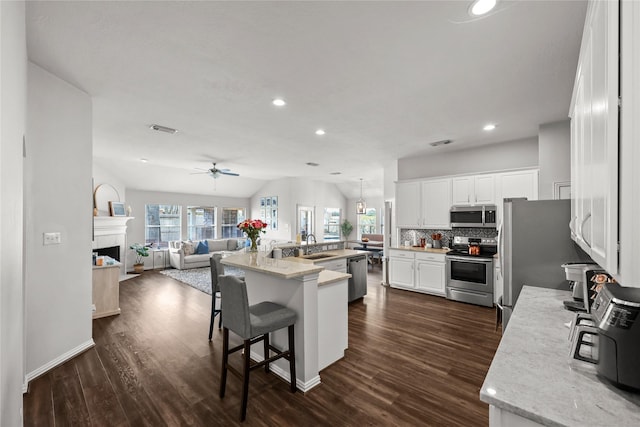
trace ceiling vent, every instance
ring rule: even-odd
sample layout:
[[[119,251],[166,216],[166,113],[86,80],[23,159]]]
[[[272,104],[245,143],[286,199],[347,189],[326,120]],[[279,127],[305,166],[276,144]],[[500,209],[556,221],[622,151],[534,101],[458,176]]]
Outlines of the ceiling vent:
[[[172,128],[159,125],[155,124],[153,124],[149,126],[150,129],[167,133],[173,134],[177,133],[177,130]]]
[[[448,140],[441,140],[439,141],[433,142],[428,145],[435,147],[443,145],[446,145],[451,143],[454,141]]]

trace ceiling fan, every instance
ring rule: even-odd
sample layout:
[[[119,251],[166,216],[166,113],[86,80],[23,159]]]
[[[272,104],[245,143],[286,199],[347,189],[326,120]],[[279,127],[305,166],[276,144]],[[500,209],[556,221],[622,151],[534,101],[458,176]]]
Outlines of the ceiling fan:
[[[198,172],[194,174],[203,173],[209,174],[212,178],[216,179],[220,177],[222,175],[235,176],[239,176],[239,174],[237,173],[231,172],[230,169],[218,169],[215,162],[212,162],[213,166],[212,168],[206,170],[202,169],[199,169],[204,171],[202,172]]]

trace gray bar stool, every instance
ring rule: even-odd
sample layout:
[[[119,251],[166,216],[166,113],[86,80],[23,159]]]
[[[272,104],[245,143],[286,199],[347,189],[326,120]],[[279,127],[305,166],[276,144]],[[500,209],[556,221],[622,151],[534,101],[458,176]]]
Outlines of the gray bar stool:
[[[215,317],[219,314],[219,329],[222,329],[222,314],[221,305],[218,306],[221,308],[216,308],[216,300],[219,300],[221,297],[218,276],[226,274],[232,274],[244,280],[244,272],[240,271],[230,272],[226,271],[225,267],[221,262],[223,255],[219,253],[214,253],[210,259],[212,298],[210,325],[208,338],[211,342],[213,332]]]
[[[220,261],[222,257],[220,254],[213,254],[210,259],[211,278],[212,300],[210,324],[208,339],[211,341],[213,332],[215,317],[216,315],[220,315],[219,320],[219,330],[222,326],[222,320],[221,309],[216,309],[216,300],[220,299],[220,290],[218,276],[220,274],[224,274],[223,266]]]
[[[218,276],[221,294],[221,308],[224,313],[223,336],[223,349],[220,394],[220,398],[224,398],[226,385],[227,369],[243,380],[243,392],[240,416],[241,421],[245,421],[248,397],[249,375],[251,370],[264,366],[265,372],[269,372],[269,364],[277,359],[284,358],[289,361],[291,383],[290,387],[293,394],[297,391],[295,365],[294,325],[297,316],[294,311],[284,306],[271,302],[262,302],[249,306],[247,292],[246,283],[238,277],[226,275]],[[288,326],[288,350],[282,351],[270,345],[268,334]],[[251,366],[250,361],[250,345],[261,341],[264,345],[264,360]],[[228,365],[228,355],[244,349],[243,373]],[[243,339],[243,344],[229,349],[229,329]],[[269,349],[276,354],[270,357]]]

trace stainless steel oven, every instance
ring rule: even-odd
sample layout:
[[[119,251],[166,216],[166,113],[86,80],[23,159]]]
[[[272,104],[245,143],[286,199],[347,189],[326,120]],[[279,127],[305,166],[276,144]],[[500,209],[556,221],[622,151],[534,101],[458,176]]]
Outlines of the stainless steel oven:
[[[453,250],[446,254],[446,295],[448,299],[492,307],[494,302],[493,294],[494,272],[493,254],[495,254],[496,246],[495,239],[487,239],[459,237],[454,237]],[[473,245],[479,246],[481,250],[479,255],[471,255],[476,251],[468,250]]]

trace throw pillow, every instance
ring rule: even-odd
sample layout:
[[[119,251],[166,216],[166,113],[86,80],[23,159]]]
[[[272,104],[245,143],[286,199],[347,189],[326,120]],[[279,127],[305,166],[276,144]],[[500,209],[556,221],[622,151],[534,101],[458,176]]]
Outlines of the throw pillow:
[[[202,241],[198,243],[195,253],[198,254],[207,254],[209,253],[209,249],[207,241]]]
[[[192,243],[188,241],[183,241],[181,247],[185,256],[191,255],[194,254],[195,249],[194,248]]]

